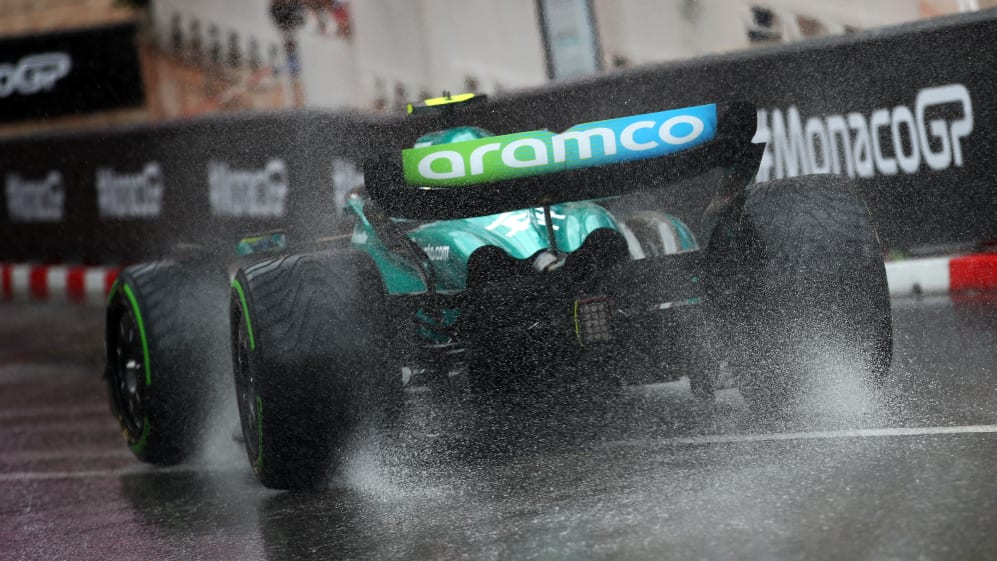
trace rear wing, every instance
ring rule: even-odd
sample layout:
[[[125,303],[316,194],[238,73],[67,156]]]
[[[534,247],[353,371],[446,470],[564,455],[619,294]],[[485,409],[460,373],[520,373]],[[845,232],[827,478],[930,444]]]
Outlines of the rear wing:
[[[558,134],[547,131],[532,131],[455,143],[416,148],[381,154],[364,162],[365,188],[375,202],[391,217],[415,219],[456,219],[560,203],[609,197],[665,185],[696,176],[715,168],[725,168],[749,179],[757,170],[763,146],[750,144],[756,128],[756,110],[750,103],[711,104],[581,124]]]

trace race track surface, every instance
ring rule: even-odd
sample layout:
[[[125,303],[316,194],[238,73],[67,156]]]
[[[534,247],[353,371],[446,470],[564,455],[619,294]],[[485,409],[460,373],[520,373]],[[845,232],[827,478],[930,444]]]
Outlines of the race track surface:
[[[827,377],[815,385],[795,415],[777,420],[752,420],[736,390],[721,391],[715,406],[703,407],[692,399],[685,382],[628,388],[620,397],[584,402],[563,397],[484,408],[449,398],[444,392],[416,388],[407,393],[404,431],[390,435],[371,431],[359,436],[342,471],[324,492],[284,493],[265,490],[255,482],[235,433],[234,412],[221,413],[199,459],[190,465],[159,469],[137,463],[128,451],[109,411],[102,379],[102,318],[99,309],[64,305],[0,305],[0,559],[98,561],[172,559],[248,560],[335,559],[655,559],[959,560],[997,559],[997,302],[894,301],[897,340],[893,379],[880,391],[854,378],[846,357],[828,357]]]

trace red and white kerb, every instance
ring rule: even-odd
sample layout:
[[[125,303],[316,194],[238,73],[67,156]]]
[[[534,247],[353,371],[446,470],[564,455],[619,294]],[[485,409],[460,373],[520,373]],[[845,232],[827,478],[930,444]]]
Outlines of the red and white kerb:
[[[99,267],[56,265],[18,264],[0,264],[0,300],[11,301],[55,301],[103,303],[120,270],[120,267]]]

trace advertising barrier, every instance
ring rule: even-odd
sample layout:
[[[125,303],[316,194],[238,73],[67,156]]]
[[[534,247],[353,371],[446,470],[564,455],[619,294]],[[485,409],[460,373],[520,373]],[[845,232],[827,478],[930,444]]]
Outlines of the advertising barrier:
[[[460,113],[461,123],[447,123],[434,116],[386,117],[307,111],[217,117],[87,133],[38,136],[0,141],[0,261],[42,260],[115,264],[142,259],[182,242],[233,248],[240,234],[286,228],[292,241],[338,232],[345,192],[362,183],[359,164],[366,155],[411,147],[418,135],[451,124],[474,124],[502,134],[545,129],[561,132],[576,124],[738,99],[756,103],[758,126],[754,141],[767,144],[757,179],[764,180],[809,173],[840,173],[854,177],[867,199],[885,247],[894,248],[997,239],[997,24],[997,12],[989,11],[790,45],[771,47],[609,74],[500,97]],[[695,225],[713,186],[689,183],[679,197],[659,202]]]
[[[508,122],[513,128],[535,124],[539,114],[554,131],[580,121],[610,118],[719,100],[745,99],[758,106],[758,130],[754,141],[768,143],[757,177],[759,181],[809,173],[843,173],[855,178],[867,199],[885,245],[896,248],[997,238],[997,50],[997,11],[992,10],[880,30],[693,60],[606,76],[498,100],[488,108],[495,117],[483,126]],[[698,199],[689,208],[704,208]]]
[[[0,122],[22,120],[135,106],[143,102],[144,94],[139,66],[139,57],[135,42],[136,24],[127,23],[78,30],[0,39]]]
[[[138,260],[166,252],[177,243],[222,244],[233,251],[240,235],[287,227],[294,239],[313,237],[334,228],[338,207],[332,184],[355,186],[362,183],[355,166],[364,150],[362,134],[347,143],[328,131],[351,130],[354,124],[334,115],[296,113],[199,120],[152,127],[139,127],[98,135],[49,136],[9,142],[0,148],[0,179],[3,183],[3,195],[0,199],[0,261],[21,261],[35,259],[79,262],[116,263]]]

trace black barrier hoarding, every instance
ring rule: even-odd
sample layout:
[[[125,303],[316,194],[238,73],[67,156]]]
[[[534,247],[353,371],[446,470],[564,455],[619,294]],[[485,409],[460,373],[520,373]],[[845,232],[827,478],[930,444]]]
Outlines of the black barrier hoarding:
[[[23,37],[0,38],[0,122],[33,119],[135,106],[143,103],[144,95],[135,40],[136,26],[132,23]]]
[[[752,100],[758,107],[758,130],[754,141],[768,144],[758,175],[759,181],[809,173],[841,173],[854,177],[867,198],[885,246],[895,248],[997,239],[997,55],[997,9],[874,31],[709,57],[612,74],[501,98],[470,111],[480,125],[500,133],[544,127],[559,131],[578,123],[730,99]],[[711,190],[691,183],[685,198],[660,201],[695,226]],[[420,126],[399,140],[411,143]],[[429,117],[421,128],[433,126]]]
[[[538,114],[543,114],[547,126],[558,131],[574,123],[734,98],[753,100],[758,107],[758,132],[754,141],[768,144],[757,179],[764,180],[808,173],[838,172],[855,177],[868,200],[884,244],[891,248],[997,239],[997,49],[997,11],[990,11],[794,45],[758,49],[632,71],[493,101],[481,123],[506,131],[536,124]],[[702,202],[678,201],[686,209],[702,208]],[[690,200],[706,194],[704,190],[689,193]]]
[[[0,260],[51,259],[108,262],[131,261],[166,252],[177,243],[194,243],[231,251],[240,235],[285,227],[296,241],[333,233],[338,207],[342,205],[342,192],[362,182],[358,174],[362,138],[348,144],[331,137],[328,131],[357,129],[357,125],[338,116],[303,113],[208,119],[154,127],[137,127],[96,138],[89,135],[54,136],[9,143],[0,152],[4,195],[0,200],[0,234],[7,243],[0,245]]]
[[[461,112],[462,124],[477,124],[500,134],[540,128],[562,130],[576,123],[734,99],[754,100],[758,108],[755,141],[767,144],[758,179],[831,171],[854,176],[869,202],[884,244],[890,248],[997,239],[997,52],[997,11],[988,12],[799,44],[760,49],[611,74],[497,98]],[[130,260],[161,252],[177,241],[205,242],[228,248],[243,233],[287,226],[294,240],[337,231],[336,215],[345,191],[359,182],[359,162],[368,155],[410,146],[419,135],[448,124],[433,116],[376,118],[354,114],[291,112],[277,114],[221,117],[97,133],[0,141],[0,173],[5,189],[0,201],[0,259]],[[658,204],[696,225],[712,189],[693,181],[668,191],[681,195],[664,200],[641,200],[640,205]]]

